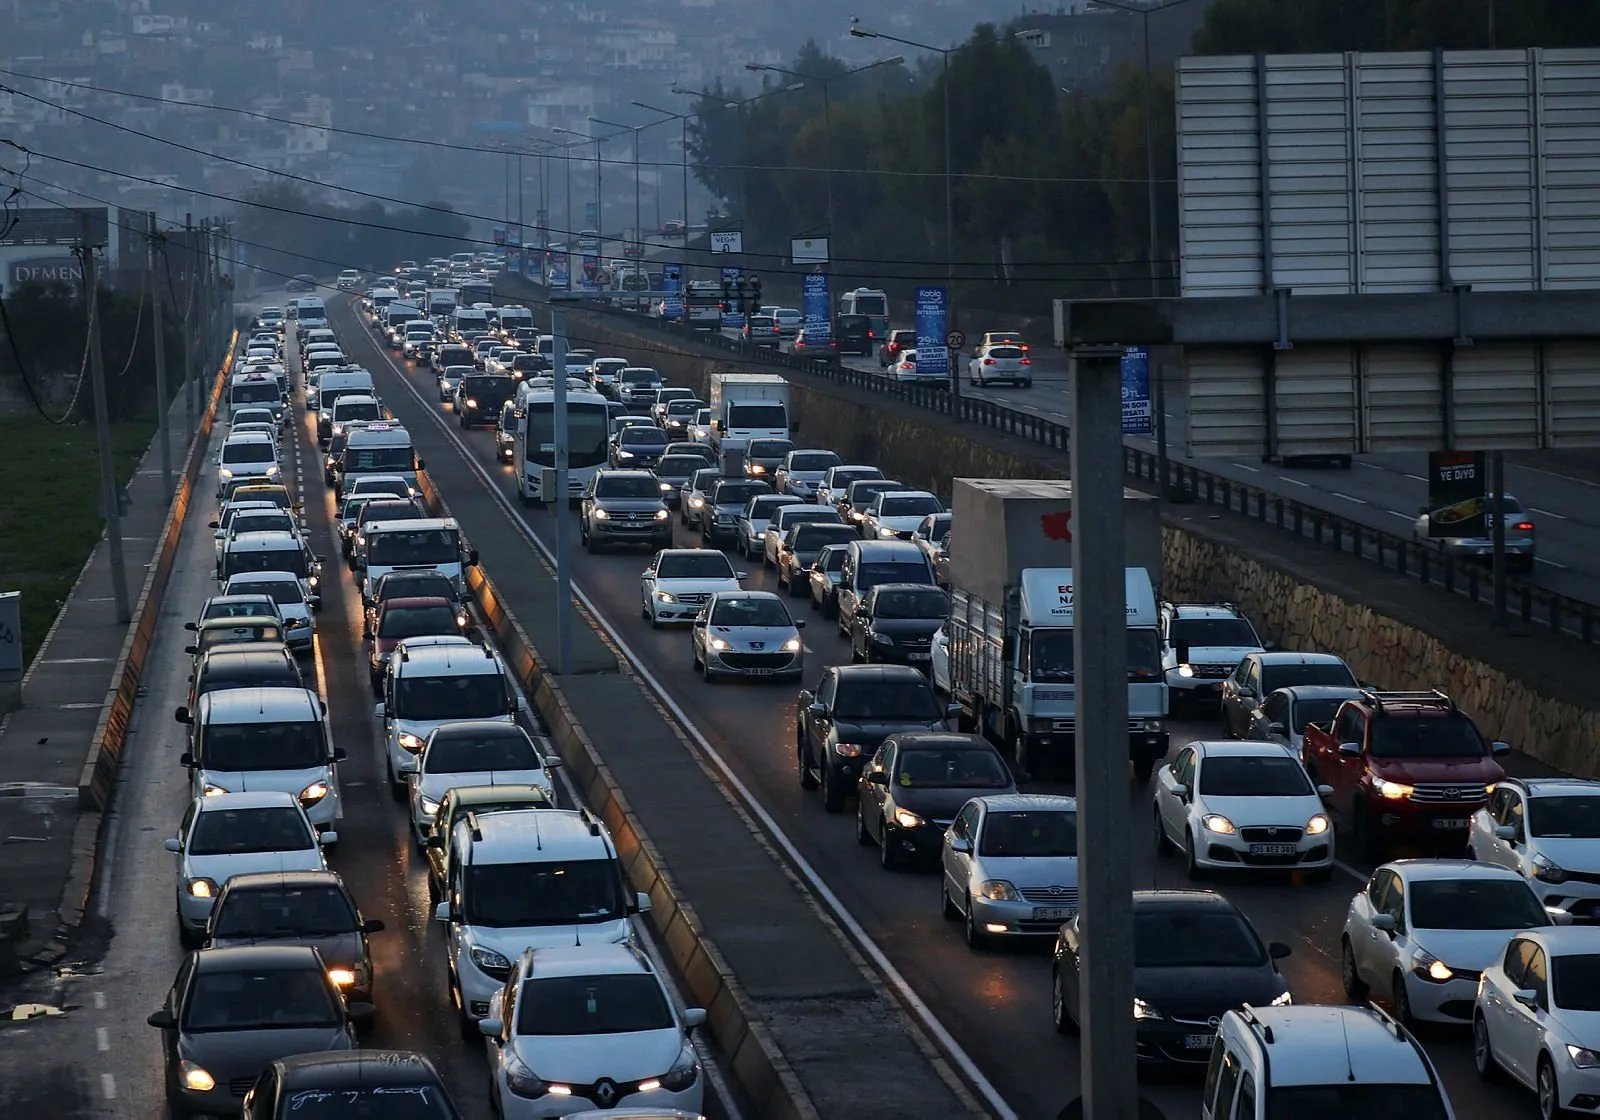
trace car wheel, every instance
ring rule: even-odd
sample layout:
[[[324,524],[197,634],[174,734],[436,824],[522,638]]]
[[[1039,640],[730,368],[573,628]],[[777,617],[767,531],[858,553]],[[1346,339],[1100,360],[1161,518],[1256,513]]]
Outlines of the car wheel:
[[[701,665],[703,679],[706,684],[710,685],[717,683],[717,678],[708,661],[703,659]]]
[[[1064,1034],[1075,1034],[1078,1030],[1078,1024],[1073,1011],[1067,1007],[1067,1003],[1058,965],[1052,965],[1052,1018],[1056,1032]]]
[[[843,810],[846,798],[845,791],[839,788],[840,780],[827,763],[823,762],[821,766],[821,785],[824,811],[835,815]]]
[[[1157,808],[1153,813],[1153,828],[1155,839],[1155,849],[1158,855],[1170,855],[1173,850],[1173,845],[1165,830],[1162,817],[1160,812]]]
[[[1410,1027],[1415,1023],[1403,975],[1397,970],[1392,977],[1390,999],[1391,1009],[1396,1019],[1405,1026]]]
[[[1480,1079],[1492,1082],[1500,1080],[1501,1070],[1493,1054],[1486,1022],[1482,1014],[1474,1014],[1472,1025],[1472,1040],[1475,1071]]]
[[[1353,1003],[1365,1003],[1369,990],[1359,973],[1352,946],[1348,937],[1342,937],[1341,942],[1341,961],[1340,968],[1341,982],[1346,998]]]
[[[865,820],[863,804],[858,799],[858,807],[855,816],[855,837],[859,846],[872,846],[874,841],[865,824]]]
[[[1567,1113],[1560,1103],[1560,1095],[1555,1072],[1548,1056],[1541,1055],[1539,1059],[1536,1080],[1536,1092],[1541,1120],[1555,1120]]]
[[[1198,863],[1196,857],[1196,846],[1192,830],[1186,830],[1185,840],[1186,862],[1186,874],[1192,880],[1199,880],[1205,877],[1204,869]]]
[[[198,937],[194,931],[190,930],[183,921],[181,914],[177,914],[177,921],[178,936],[181,948],[194,949],[199,948],[203,938]]]
[[[947,878],[941,869],[940,878],[941,885],[940,890],[941,914],[947,920],[959,920],[962,916],[960,910],[954,903],[949,894]]]
[[[881,868],[887,871],[892,871],[898,868],[901,861],[891,842],[891,829],[887,820],[880,820],[879,859]],[[858,820],[860,817],[860,810],[858,810]]]
[[[970,949],[974,951],[981,951],[987,948],[989,944],[989,938],[978,930],[975,919],[975,907],[969,893],[963,924],[963,931],[965,939]]]
[[[1027,389],[1031,388],[1033,384],[1032,380],[1028,379],[1020,382],[1021,387]]]

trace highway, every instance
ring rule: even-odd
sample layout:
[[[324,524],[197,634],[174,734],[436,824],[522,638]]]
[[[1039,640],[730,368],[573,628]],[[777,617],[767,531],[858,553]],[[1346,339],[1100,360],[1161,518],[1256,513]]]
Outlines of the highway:
[[[809,864],[838,903],[837,910],[883,955],[888,984],[915,994],[1018,1117],[1051,1117],[1079,1092],[1077,1044],[1050,1029],[1048,956],[1044,948],[971,953],[955,925],[940,918],[936,877],[931,873],[882,871],[873,852],[857,846],[849,818],[824,815],[816,796],[799,790],[794,760],[793,696],[787,689],[729,684],[709,687],[690,671],[689,637],[683,631],[654,631],[639,617],[639,578],[645,555],[578,555],[574,583],[594,605],[596,615],[691,733],[721,759],[734,788],[743,788],[773,820],[784,841]],[[432,373],[401,362],[376,345],[347,304],[340,300],[331,310],[348,354],[371,370],[387,405],[411,431],[420,455],[432,460],[454,455],[471,464],[475,485],[442,494],[470,538],[476,525],[507,516],[516,498],[509,467],[496,463],[491,431],[461,431],[438,400]],[[1264,939],[1287,942],[1293,950],[1283,969],[1299,1002],[1339,1001],[1338,938],[1348,901],[1364,877],[1346,867],[1327,884],[1307,884],[1276,877],[1215,883],[1248,913]],[[1421,1036],[1443,1072],[1459,1117],[1474,1120],[1522,1115],[1533,1107],[1531,1099],[1512,1089],[1478,1085],[1464,1032],[1424,1030]],[[1158,859],[1143,831],[1134,842],[1135,883],[1141,887],[1188,887],[1177,863]],[[849,659],[832,626],[810,615],[807,680],[813,683],[824,665]],[[1172,1117],[1195,1114],[1199,1086],[1192,1081],[1147,1082],[1145,1093]],[[554,517],[572,514],[514,513],[543,544],[553,546]],[[1217,733],[1212,723],[1175,723],[1173,747]],[[1136,822],[1149,820],[1148,791],[1131,790]],[[740,562],[752,572],[747,587],[772,588],[771,574]],[[699,543],[679,529],[679,545]]]
[[[0,1061],[0,1079],[31,1079],[41,1070],[69,1072],[80,1088],[62,1083],[39,1087],[39,1107],[64,1120],[86,1117],[165,1118],[160,1033],[144,1021],[162,1002],[183,957],[175,929],[173,858],[161,845],[174,832],[187,803],[188,777],[178,762],[185,729],[172,721],[172,711],[187,701],[190,637],[181,627],[217,589],[213,574],[214,466],[207,463],[184,532],[131,735],[96,901],[116,933],[100,966],[63,977],[56,1002],[69,1011],[28,1035],[11,1038]],[[362,1046],[418,1050],[434,1062],[467,1118],[489,1116],[487,1068],[482,1043],[466,1044],[459,1038],[446,980],[443,940],[431,918],[423,864],[410,839],[406,810],[392,801],[384,784],[380,728],[374,719],[361,630],[361,607],[332,530],[333,496],[322,481],[314,417],[295,398],[293,426],[284,439],[285,473],[304,505],[303,525],[314,551],[325,558],[322,612],[316,615],[315,652],[301,663],[308,682],[327,700],[334,743],[349,753],[338,773],[346,811],[328,862],[343,876],[364,916],[383,920],[387,929],[372,936],[377,1016],[361,1033]],[[708,1064],[707,1114],[725,1120],[736,1117],[712,1089],[725,1083],[714,1054],[702,1050]],[[561,790],[564,805],[576,804],[570,787]],[[345,334],[365,330],[341,323]]]

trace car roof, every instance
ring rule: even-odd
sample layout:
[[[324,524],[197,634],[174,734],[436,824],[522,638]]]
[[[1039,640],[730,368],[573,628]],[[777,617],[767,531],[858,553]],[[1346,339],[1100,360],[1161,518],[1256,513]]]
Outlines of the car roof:
[[[454,530],[459,528],[458,522],[451,518],[409,518],[393,520],[385,520],[381,516],[365,522],[365,530],[369,536],[375,533],[382,533],[388,531],[400,531],[413,532],[435,529]]]
[[[1344,664],[1343,659],[1337,655],[1326,653],[1286,651],[1253,652],[1250,656],[1258,659],[1263,666],[1285,665],[1330,664]]]
[[[227,547],[231,551],[245,552],[252,551],[303,550],[305,545],[297,532],[289,530],[261,530],[247,532],[236,535],[230,540]]]
[[[491,735],[510,738],[515,737],[532,741],[532,738],[519,724],[493,720],[470,719],[454,721],[441,725],[430,732],[430,737],[439,736],[447,738]]]
[[[775,592],[760,590],[741,590],[720,591],[713,593],[713,598],[720,602],[740,600],[766,600],[783,601]]]
[[[236,432],[228,435],[224,442],[225,446],[231,443],[247,444],[254,443],[272,443],[271,438],[266,432],[248,431]]]
[[[531,949],[531,966],[526,977],[530,980],[555,976],[654,975],[654,970],[638,948],[630,942],[591,944]]]
[[[529,784],[525,785],[482,785],[452,786],[446,796],[453,795],[458,806],[471,810],[475,805],[501,803],[515,799],[525,799],[529,807],[546,806],[554,807],[547,792],[540,786]]]
[[[1538,778],[1503,778],[1501,784],[1513,784],[1524,788],[1530,797],[1573,795],[1600,795],[1600,781],[1574,777],[1542,777]]]
[[[222,724],[256,723],[268,720],[301,722],[322,719],[322,702],[315,692],[305,688],[282,686],[262,686],[231,689],[208,693],[201,703],[207,707],[205,717],[208,722]]]
[[[1150,890],[1135,890],[1132,897],[1135,908],[1160,908],[1164,907],[1194,909],[1204,908],[1227,912],[1237,912],[1237,906],[1224,896],[1214,891],[1193,889],[1154,889]]]
[[[283,1089],[290,1092],[310,1088],[328,1088],[366,1086],[376,1087],[400,1084],[442,1083],[435,1068],[427,1058],[414,1052],[393,1050],[355,1049],[351,1050],[304,1053],[277,1059]]]
[[[1529,937],[1542,944],[1552,956],[1577,955],[1593,955],[1600,952],[1593,927],[1580,926],[1546,926],[1516,932],[1514,936]]]
[[[237,628],[244,629],[270,625],[282,628],[282,619],[275,614],[269,615],[257,615],[238,617],[220,617],[203,620],[197,624],[197,632],[217,631]]]
[[[250,582],[292,582],[298,584],[300,578],[293,573],[278,571],[258,571],[254,572],[239,572],[229,577],[228,584],[232,585],[235,581]]]
[[[240,603],[253,604],[265,601],[272,602],[271,597],[261,593],[232,593],[212,596],[205,600],[202,610],[208,609],[214,606],[236,604]]]
[[[908,665],[874,664],[846,664],[833,667],[840,681],[873,680],[913,680],[919,683],[927,684],[927,677],[919,670]]]
[[[403,640],[397,647],[391,662],[402,677],[413,675],[485,675],[501,672],[501,665],[490,649],[455,636],[438,636],[454,639],[444,642],[410,639]]]
[[[976,797],[974,801],[978,802],[989,812],[1056,811],[1073,812],[1077,811],[1077,798],[1069,796],[1037,793],[1011,793]]]
[[[299,671],[291,653],[283,643],[251,642],[247,643],[232,643],[212,648],[203,655],[201,673],[209,676],[220,675],[225,676],[238,675],[247,677],[257,672],[289,666]]]
[[[1243,617],[1237,609],[1228,604],[1194,603],[1166,603],[1166,607],[1170,608],[1175,618],[1184,620],[1195,619],[1234,619]]]
[[[471,822],[464,818],[456,823],[457,836],[467,835],[471,848],[470,862],[488,864],[540,862],[577,858],[612,857],[615,853],[604,827],[595,816],[584,811],[546,808],[491,813],[477,819],[478,831],[475,837],[470,831]]]
[[[948,731],[929,730],[898,732],[891,736],[904,748],[921,748],[947,750],[965,750],[993,752],[996,748],[980,735]]]
[[[1419,881],[1465,879],[1505,879],[1520,882],[1524,881],[1520,873],[1510,868],[1463,859],[1423,858],[1394,860],[1381,866],[1397,872],[1408,881]]]
[[[203,813],[271,808],[292,807],[298,804],[293,794],[283,791],[255,791],[251,792],[233,792],[214,794],[196,799],[198,812]]]
[[[1264,1048],[1270,1059],[1271,1081],[1273,1087],[1328,1084],[1331,1074],[1341,1082],[1375,1085],[1433,1084],[1432,1072],[1413,1039],[1386,1016],[1370,1008],[1307,1004],[1275,1008],[1253,1008],[1251,1013],[1262,1029],[1258,1037],[1271,1036]]]
[[[904,490],[883,491],[876,496],[881,499],[919,497],[932,497],[937,499],[937,495],[930,491],[908,489]],[[874,480],[859,480],[863,481],[876,481]]]
[[[322,961],[316,950],[309,946],[299,945],[250,945],[235,947],[200,949],[192,957],[197,973],[228,972],[259,969],[264,970],[322,968]]]
[[[1283,745],[1275,742],[1250,740],[1228,741],[1204,740],[1192,742],[1186,745],[1193,748],[1203,757],[1293,757]]]
[[[1360,697],[1361,689],[1355,686],[1317,685],[1295,685],[1276,689],[1274,692],[1288,694],[1293,700],[1320,699],[1355,699]]]
[[[857,548],[863,560],[875,560],[900,556],[913,556],[919,560],[923,559],[921,550],[914,542],[901,540],[862,540],[849,543],[849,547]]]
[[[225,885],[229,893],[240,890],[279,888],[333,887],[347,891],[340,874],[331,870],[294,870],[247,873],[231,876]]]
[[[435,607],[441,605],[449,607],[455,606],[449,600],[442,596],[416,596],[405,595],[386,598],[379,604],[380,609],[397,608],[408,608]]]

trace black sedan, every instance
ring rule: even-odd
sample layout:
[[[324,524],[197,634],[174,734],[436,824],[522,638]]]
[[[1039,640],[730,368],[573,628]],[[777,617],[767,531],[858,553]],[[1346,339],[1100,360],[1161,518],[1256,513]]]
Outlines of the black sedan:
[[[293,1054],[354,1050],[357,1045],[352,1020],[371,1016],[371,1005],[344,1003],[316,949],[304,946],[254,946],[203,950],[190,954],[181,966],[163,1007],[149,1016],[146,1022],[162,1031],[167,1104],[173,1115],[212,1114],[235,1115],[265,1064]]]
[[[1016,781],[996,749],[980,736],[945,732],[898,733],[885,740],[871,762],[864,768],[859,782],[856,830],[857,841],[864,846],[878,844],[881,865],[888,870],[906,862],[929,862],[940,854],[944,833],[959,811],[971,798],[1016,792]]]
[[[666,431],[656,427],[637,424],[622,429],[615,437],[612,452],[612,465],[621,468],[653,468],[667,450],[668,438]]]
[[[461,1114],[432,1064],[423,1056],[407,1051],[366,1050],[349,1052],[294,1055],[272,1062],[261,1073],[243,1101],[243,1120],[444,1120],[460,1120]]]
[[[1290,992],[1275,963],[1291,951],[1281,943],[1264,945],[1244,914],[1228,899],[1209,891],[1153,890],[1134,892],[1134,1014],[1138,1062],[1145,1066],[1201,1070],[1209,1059],[1219,1017],[1248,1003],[1258,1007],[1291,1003]],[[1056,1029],[1066,1034],[1077,1031],[1081,994],[1078,917],[1071,920],[1059,933],[1052,966],[1052,1009]]]
[[[944,591],[930,584],[890,583],[873,586],[851,620],[852,660],[859,662],[889,662],[910,664],[919,668],[929,668],[933,635],[942,628],[949,614],[949,600]]]
[[[373,970],[367,936],[385,929],[382,920],[363,920],[339,875],[331,870],[240,874],[229,879],[214,905],[208,928],[208,947],[221,948],[256,944],[307,945],[317,948],[335,984],[348,1000],[371,1001]]]

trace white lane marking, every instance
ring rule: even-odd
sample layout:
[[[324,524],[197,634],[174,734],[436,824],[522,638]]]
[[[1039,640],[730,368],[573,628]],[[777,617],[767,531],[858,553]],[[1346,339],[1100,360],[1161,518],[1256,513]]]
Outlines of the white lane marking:
[[[116,1082],[113,1074],[107,1072],[100,1075],[102,1093],[106,1100],[113,1101],[117,1099],[117,1091]]]
[[[1590,481],[1522,464],[1514,464],[1513,469],[1524,470],[1560,480],[1564,482],[1600,489],[1600,484]]]
[[[1232,462],[1231,465],[1237,468],[1253,473],[1261,473],[1259,468],[1245,464],[1236,462]]]
[[[95,1028],[97,1050],[102,1053],[108,1052],[110,1049],[109,1031],[107,1027],[101,1026]]]
[[[1406,473],[1403,477],[1421,482],[1427,482],[1426,478],[1414,474]]]
[[[1356,461],[1355,465],[1368,469],[1378,471],[1382,471],[1386,469],[1379,465],[1363,461]]]
[[[1384,510],[1383,512],[1391,516],[1410,522],[1414,521],[1414,518],[1409,515],[1393,510]]]
[[[1300,480],[1285,476],[1278,476],[1281,481],[1291,483],[1304,488],[1311,488],[1311,484]]]
[[[1341,492],[1333,491],[1329,491],[1330,495],[1356,504],[1369,504],[1365,499],[1353,496]]]
[[[635,652],[575,579],[573,592],[664,705],[737,794],[745,809],[753,815],[874,965],[917,1020],[926,1029],[1001,1120],[1017,1120],[1015,1112],[905,978],[747,786]],[[426,408],[429,414],[510,521],[553,567],[554,554],[460,438],[386,351],[379,349],[379,355],[400,380],[407,392]]]
[[[1543,557],[1536,557],[1537,562],[1557,569],[1566,569],[1568,566],[1564,564],[1547,559]]]
[[[1567,516],[1556,512],[1535,507],[1528,507],[1530,512],[1563,521],[1570,519]]]
[[[93,994],[92,1001],[96,1010],[104,1010],[107,1005],[104,991],[98,991]]]

